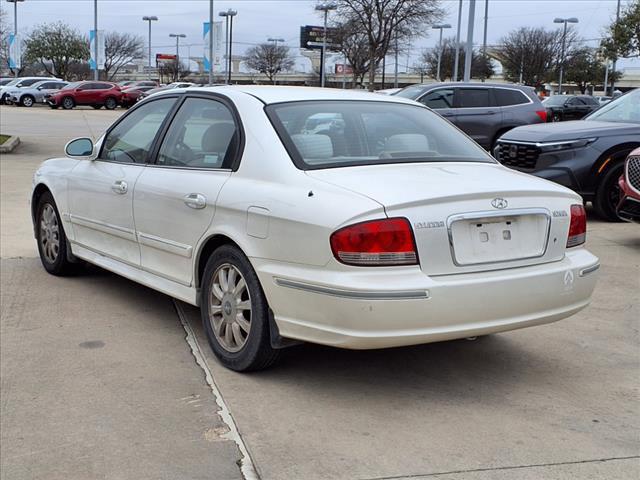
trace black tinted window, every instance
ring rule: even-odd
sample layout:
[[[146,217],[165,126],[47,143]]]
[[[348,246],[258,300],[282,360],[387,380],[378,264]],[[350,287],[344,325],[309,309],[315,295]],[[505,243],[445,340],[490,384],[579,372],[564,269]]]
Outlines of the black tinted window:
[[[419,99],[419,102],[430,108],[434,109],[453,108],[453,98],[454,96],[453,89],[438,89],[428,93]]]
[[[38,82],[42,81],[42,79],[27,79],[22,81],[19,84],[21,87],[30,86]]]
[[[489,89],[477,88],[460,88],[457,92],[458,99],[457,103],[459,108],[484,107],[490,107],[489,93]]]
[[[529,99],[521,92],[517,90],[508,89],[500,88],[495,88],[494,91],[494,95],[498,106],[507,106],[523,104],[529,103]]]
[[[101,83],[96,83],[92,84],[92,89],[102,90],[103,89],[107,90],[112,88],[112,86],[111,84]]]

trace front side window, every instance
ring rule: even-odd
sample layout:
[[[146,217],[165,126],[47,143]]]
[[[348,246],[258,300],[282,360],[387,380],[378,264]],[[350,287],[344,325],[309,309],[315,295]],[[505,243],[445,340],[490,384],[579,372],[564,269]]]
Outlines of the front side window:
[[[300,169],[313,169],[361,165],[418,162],[493,162],[492,158],[482,149],[437,114],[423,107],[389,102],[369,101],[308,101],[277,104],[267,106],[266,111],[295,163]]]
[[[165,98],[148,102],[134,110],[129,114],[108,133],[103,143],[100,159],[125,163],[146,163],[153,141],[165,118],[176,100],[175,98]]]
[[[490,106],[489,91],[488,89],[478,88],[459,88],[457,92],[457,98],[458,107],[463,108],[469,108],[488,107]]]
[[[169,128],[158,154],[157,164],[164,166],[215,169],[230,168],[236,156],[239,139],[238,130],[232,114],[228,107],[218,101],[199,98],[187,98],[180,108]]]
[[[438,109],[453,108],[453,103],[454,93],[453,89],[447,88],[449,89],[438,89],[430,92],[425,95],[419,99],[419,102],[430,108],[434,109]]]

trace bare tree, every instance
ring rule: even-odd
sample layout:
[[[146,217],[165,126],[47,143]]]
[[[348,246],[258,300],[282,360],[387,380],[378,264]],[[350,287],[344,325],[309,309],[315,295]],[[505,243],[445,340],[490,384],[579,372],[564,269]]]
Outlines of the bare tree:
[[[503,67],[503,74],[506,79],[513,82],[518,82],[521,76],[524,84],[537,87],[556,78],[561,57],[563,29],[547,30],[541,27],[537,28],[521,27],[502,38],[498,47],[488,50],[488,55],[499,61]],[[573,51],[582,46],[575,31],[571,28],[567,30],[565,56],[570,57]]]
[[[443,16],[443,12],[439,5],[439,0],[337,0],[337,15],[342,23],[351,23],[356,31],[366,36],[368,49],[368,57],[369,91],[374,89],[376,71],[379,64],[389,50],[397,35],[399,40],[405,41],[413,37],[426,35],[428,24],[437,21]]]
[[[266,75],[271,83],[275,83],[275,79],[277,74],[282,71],[286,71],[291,69],[295,63],[290,54],[288,47],[280,45],[280,46],[270,43],[262,43],[247,50],[245,57],[245,64],[251,69]]]
[[[441,48],[442,53],[441,57],[440,74],[441,79],[453,79],[456,44],[453,38],[443,40]],[[472,53],[471,72],[471,77],[476,78],[489,78],[494,74],[494,70],[491,59],[474,50]],[[438,47],[424,52],[421,59],[423,65],[427,68],[427,73],[436,79],[439,51]],[[461,43],[459,47],[459,64],[464,65],[466,52],[465,45]],[[459,68],[458,80],[462,80],[464,72]]]
[[[40,25],[34,30],[26,41],[26,48],[25,57],[28,62],[38,62],[49,75],[56,75],[65,80],[69,78],[69,65],[89,59],[89,48],[87,39],[66,24],[60,22],[58,23]]]
[[[105,38],[105,56],[104,75],[107,80],[112,80],[121,68],[137,59],[143,58],[145,53],[145,45],[144,41],[141,37],[128,33],[108,32]]]
[[[191,74],[191,72],[187,64],[181,61],[178,60],[170,62],[164,63],[159,66],[159,70],[160,78],[168,77],[172,82],[183,80]]]
[[[334,41],[340,45],[341,52],[346,59],[352,70],[352,86],[355,88],[358,84],[362,84],[364,77],[368,72],[370,59],[368,37],[364,32],[359,31],[353,23],[349,21],[335,26],[335,36]]]

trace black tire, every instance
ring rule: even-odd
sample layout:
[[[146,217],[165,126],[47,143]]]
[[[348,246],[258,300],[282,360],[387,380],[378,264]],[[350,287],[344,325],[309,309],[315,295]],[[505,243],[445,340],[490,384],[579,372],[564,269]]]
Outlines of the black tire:
[[[104,105],[106,109],[111,110],[115,110],[113,109],[117,108],[118,104],[117,100],[113,97],[108,97],[106,100]]]
[[[102,105],[92,105],[92,109],[93,108],[97,110],[101,109],[102,107]]]
[[[616,212],[617,206],[620,199],[620,189],[618,181],[623,172],[624,166],[623,162],[619,162],[608,169],[600,181],[597,188],[595,199],[593,203],[597,213],[603,219],[612,222],[617,222],[621,221]]]
[[[561,122],[563,119],[562,115],[558,112],[553,112],[552,115],[552,122]]]
[[[66,110],[73,109],[76,105],[76,104],[72,97],[63,97],[61,104],[62,108]]]
[[[29,95],[25,95],[21,97],[20,101],[20,105],[26,107],[31,107],[33,106],[35,102],[35,98],[33,96]]]
[[[52,195],[47,191],[40,196],[37,207],[36,214],[36,224],[35,228],[39,254],[43,266],[48,273],[58,276],[65,276],[74,273],[77,265],[70,262],[67,255],[67,240],[58,210]],[[57,227],[57,233],[50,228],[51,222],[46,219],[47,212],[53,215],[53,219]],[[55,248],[47,250],[47,243],[57,239],[58,244],[57,253]],[[55,252],[55,256],[46,252]]]
[[[270,338],[269,307],[257,276],[246,256],[236,246],[224,245],[215,250],[207,262],[202,281],[200,310],[203,324],[209,343],[215,355],[224,366],[232,370],[240,372],[261,370],[267,368],[276,362],[279,356],[280,350],[272,348]],[[246,285],[245,289],[250,307],[248,322],[250,326],[243,343],[237,351],[232,351],[223,344],[224,339],[219,340],[214,332],[214,324],[211,299],[215,298],[214,291],[214,281],[219,278],[214,279],[214,274],[226,268],[234,268],[242,277]],[[234,307],[224,297],[220,300],[219,313],[220,337],[225,328],[232,331],[232,326],[223,315],[228,314],[232,318],[239,314],[245,316],[247,312],[241,312]],[[219,291],[227,295],[233,295],[229,292]],[[235,334],[231,339],[235,343]],[[247,320],[246,316],[242,317]]]

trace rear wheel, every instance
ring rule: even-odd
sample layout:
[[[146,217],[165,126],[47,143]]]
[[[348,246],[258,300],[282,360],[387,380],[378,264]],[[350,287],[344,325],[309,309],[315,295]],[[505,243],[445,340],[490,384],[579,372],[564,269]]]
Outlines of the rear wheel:
[[[43,267],[50,273],[54,275],[63,276],[73,273],[74,269],[74,265],[68,260],[67,253],[67,241],[59,213],[52,195],[48,192],[43,193],[38,202],[36,220],[36,234],[39,253]]]
[[[65,109],[73,109],[75,106],[75,101],[70,97],[64,97],[64,99],[62,101],[62,107]]]
[[[20,104],[25,107],[32,107],[35,102],[35,100],[33,96],[29,95],[25,95],[20,99]]]
[[[117,100],[113,97],[108,97],[110,98],[107,98],[104,105],[106,109],[111,110],[115,109],[118,105],[118,104]]]
[[[271,366],[278,359],[279,351],[271,347],[268,305],[256,274],[248,260],[238,248],[230,245],[224,245],[213,252],[206,265],[202,281],[201,298],[201,315],[205,332],[213,352],[223,365],[235,371],[245,371],[260,370]]]
[[[594,202],[594,206],[599,216],[608,221],[615,222],[620,221],[616,212],[621,193],[618,181],[624,170],[624,163],[619,163],[608,169],[604,176],[600,181],[598,185]]]

